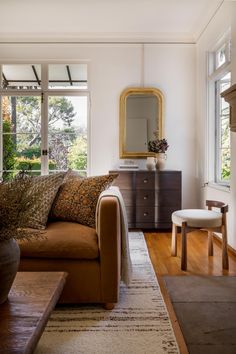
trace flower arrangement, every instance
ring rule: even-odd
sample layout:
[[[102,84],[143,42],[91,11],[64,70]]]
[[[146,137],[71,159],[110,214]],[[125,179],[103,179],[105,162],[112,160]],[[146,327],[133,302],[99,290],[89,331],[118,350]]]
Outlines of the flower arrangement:
[[[148,150],[149,152],[160,153],[165,153],[167,150],[169,146],[167,140],[165,138],[161,139],[158,138],[158,132],[154,132],[154,134],[156,137],[156,139],[154,140],[150,140],[148,143]]]

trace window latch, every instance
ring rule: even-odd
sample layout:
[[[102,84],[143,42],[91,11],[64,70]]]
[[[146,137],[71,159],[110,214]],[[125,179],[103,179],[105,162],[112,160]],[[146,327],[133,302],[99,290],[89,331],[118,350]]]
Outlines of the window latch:
[[[46,149],[44,150],[42,150],[42,154],[43,156],[47,156],[48,154],[48,150]]]

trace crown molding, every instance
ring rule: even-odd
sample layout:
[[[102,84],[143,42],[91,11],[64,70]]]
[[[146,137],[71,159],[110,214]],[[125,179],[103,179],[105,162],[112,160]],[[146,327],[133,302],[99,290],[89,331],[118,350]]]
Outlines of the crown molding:
[[[132,33],[128,32],[110,33],[67,33],[69,34],[61,33],[18,33],[5,34],[0,34],[0,44],[23,43],[56,43],[54,44],[61,43],[65,44],[76,43],[135,43],[141,43],[174,44],[172,43],[181,44],[195,44],[195,41],[192,35],[187,33],[157,33],[153,32],[149,33]]]
[[[210,6],[208,10],[202,17],[197,25],[195,23],[195,29],[194,27],[192,31],[194,40],[197,43],[201,37],[207,29],[209,25],[215,17],[224,4],[225,2],[225,0],[219,0],[218,3],[219,4],[212,4],[212,6],[208,5]]]

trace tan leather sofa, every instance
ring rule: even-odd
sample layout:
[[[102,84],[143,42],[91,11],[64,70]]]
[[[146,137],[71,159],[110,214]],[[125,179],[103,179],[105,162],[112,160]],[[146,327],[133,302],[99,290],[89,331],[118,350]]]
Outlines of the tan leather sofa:
[[[66,271],[68,274],[67,280],[59,302],[64,303],[102,303],[108,308],[112,308],[113,304],[118,302],[119,296],[121,246],[120,233],[120,210],[119,203],[116,197],[110,196],[102,197],[98,207],[97,219],[97,230],[74,222],[57,221],[48,223],[43,239],[38,239],[35,241],[25,241],[20,243],[21,254],[20,271]],[[45,288],[48,284],[44,284]]]

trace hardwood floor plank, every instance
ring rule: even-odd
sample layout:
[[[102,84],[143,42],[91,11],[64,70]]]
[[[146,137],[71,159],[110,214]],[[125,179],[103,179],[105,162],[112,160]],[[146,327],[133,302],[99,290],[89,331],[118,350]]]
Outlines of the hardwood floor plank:
[[[201,231],[195,231],[187,235],[187,245],[188,249],[187,262],[187,271],[181,271],[181,262],[180,255],[181,257],[180,246],[181,236],[178,232],[177,239],[177,257],[171,257],[171,232],[145,232],[145,238],[149,252],[156,274],[161,275],[186,275],[190,274],[215,275],[236,275],[236,256],[231,252],[229,252],[229,270],[222,270],[222,255],[221,244],[214,238],[213,242],[214,246],[214,256],[208,256],[208,241],[207,232]]]

